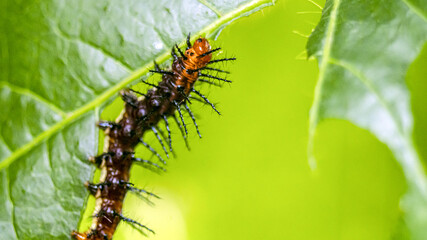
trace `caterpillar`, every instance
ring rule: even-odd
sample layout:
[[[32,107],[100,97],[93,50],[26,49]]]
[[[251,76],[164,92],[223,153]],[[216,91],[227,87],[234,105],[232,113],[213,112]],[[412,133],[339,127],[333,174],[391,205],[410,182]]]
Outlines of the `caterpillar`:
[[[189,34],[186,41],[187,47],[184,53],[176,43],[171,52],[172,62],[170,70],[161,69],[158,64],[154,62],[154,69],[149,72],[162,74],[162,80],[156,85],[143,80],[142,82],[152,87],[146,94],[136,91],[130,88],[120,91],[120,95],[124,103],[124,109],[115,122],[107,121],[98,121],[97,126],[104,131],[105,139],[103,153],[95,157],[88,159],[101,169],[100,183],[85,182],[85,186],[96,199],[96,204],[92,224],[89,230],[82,233],[73,230],[71,234],[73,239],[82,240],[111,240],[119,222],[124,221],[138,228],[155,233],[152,229],[134,220],[122,215],[122,204],[128,191],[159,197],[153,193],[135,187],[129,180],[129,173],[132,163],[138,163],[153,170],[165,170],[161,165],[166,163],[162,156],[152,147],[143,140],[143,135],[148,131],[152,131],[161,145],[168,158],[168,151],[162,139],[158,125],[162,120],[168,133],[166,141],[170,152],[172,152],[172,141],[168,118],[174,118],[186,142],[188,133],[183,114],[183,108],[187,111],[195,126],[199,137],[201,137],[195,118],[187,103],[191,104],[191,99],[197,100],[211,106],[213,110],[220,114],[214,105],[201,93],[192,87],[197,81],[214,84],[210,79],[226,82],[232,81],[208,74],[204,70],[227,73],[227,71],[206,66],[216,63],[236,60],[236,58],[225,58],[212,60],[212,54],[222,48],[212,49],[207,39],[199,36],[192,45]],[[142,144],[160,160],[160,164],[141,158],[135,157],[134,149],[138,144]],[[175,113],[179,114],[179,120]],[[199,97],[191,96],[194,94]],[[208,79],[199,78],[204,77]]]

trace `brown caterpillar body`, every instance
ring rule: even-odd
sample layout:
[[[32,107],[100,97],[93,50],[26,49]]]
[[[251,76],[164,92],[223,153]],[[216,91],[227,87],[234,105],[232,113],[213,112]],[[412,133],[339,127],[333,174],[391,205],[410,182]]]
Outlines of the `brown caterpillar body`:
[[[104,130],[106,135],[104,153],[91,159],[101,170],[100,184],[86,183],[86,187],[96,199],[95,211],[91,229],[84,233],[73,231],[71,235],[76,240],[111,240],[118,224],[121,220],[138,226],[149,231],[154,232],[147,227],[122,215],[122,203],[128,190],[157,196],[144,190],[135,188],[129,181],[129,171],[133,162],[142,163],[144,166],[163,170],[164,169],[155,163],[135,157],[134,150],[137,144],[141,143],[148,148],[165,164],[163,158],[150,146],[142,140],[143,134],[148,130],[152,130],[157,137],[166,153],[167,151],[159,135],[156,126],[164,119],[169,135],[169,147],[172,151],[169,127],[167,118],[172,116],[176,120],[175,112],[178,111],[186,133],[187,132],[180,106],[185,106],[197,128],[194,117],[187,105],[191,93],[193,92],[200,96],[203,100],[219,113],[207,98],[193,88],[195,82],[202,76],[228,82],[228,80],[201,73],[200,71],[206,69],[221,72],[226,72],[212,67],[207,69],[206,65],[217,62],[235,60],[235,58],[227,58],[211,61],[212,53],[220,48],[212,50],[208,41],[200,37],[191,45],[188,35],[187,42],[187,49],[183,54],[177,45],[176,47],[180,54],[180,58],[176,55],[174,47],[172,51],[173,63],[170,71],[161,70],[156,63],[153,72],[162,74],[162,80],[157,86],[148,83],[154,87],[138,98],[130,89],[119,92],[126,105],[120,117],[114,122],[101,121],[97,125]]]

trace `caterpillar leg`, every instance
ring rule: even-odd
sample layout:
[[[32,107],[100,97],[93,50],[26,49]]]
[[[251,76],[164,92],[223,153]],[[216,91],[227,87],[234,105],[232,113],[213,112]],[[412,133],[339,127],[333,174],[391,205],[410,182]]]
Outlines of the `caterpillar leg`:
[[[89,160],[90,162],[96,164],[99,168],[100,166],[101,165],[103,161],[111,161],[111,156],[112,158],[113,153],[101,153],[103,154],[94,157],[90,157]]]
[[[121,92],[120,90],[120,95],[123,101],[129,105],[135,108],[137,108],[138,101],[137,97],[133,94],[132,95],[129,91],[123,90]]]
[[[114,122],[108,121],[104,121],[102,120],[97,122],[97,125],[100,129],[105,130],[109,128],[109,129],[120,128],[120,125]]]
[[[80,233],[76,231],[72,231],[71,236],[73,239],[78,240],[110,240],[106,234],[101,235],[101,236],[94,230],[93,230],[88,233]]]
[[[88,239],[87,234],[76,232],[78,231],[72,231],[71,236],[73,239],[78,240],[88,240],[89,238]]]

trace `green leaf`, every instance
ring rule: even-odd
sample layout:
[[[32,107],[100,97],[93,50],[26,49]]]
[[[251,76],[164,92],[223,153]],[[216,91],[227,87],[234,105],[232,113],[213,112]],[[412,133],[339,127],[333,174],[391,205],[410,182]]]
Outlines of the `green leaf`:
[[[87,163],[87,158],[97,153],[98,132],[95,127],[99,112],[105,102],[113,97],[118,91],[146,74],[153,65],[153,61],[162,62],[169,58],[170,47],[182,41],[190,31],[194,38],[200,35],[215,37],[223,27],[235,20],[273,4],[273,0],[234,1],[226,0],[214,3],[193,0],[179,1],[144,1],[140,0],[122,1],[62,1],[58,0],[36,1],[17,1],[5,0],[0,2],[0,78],[0,107],[2,111],[0,118],[0,239],[69,239],[70,230],[77,228],[87,195],[82,182],[91,179],[94,168]]]
[[[427,0],[389,0],[385,1],[377,0],[328,0],[323,10],[321,20],[309,39],[307,47],[308,55],[317,57],[319,64],[319,77],[315,92],[315,97],[310,114],[310,140],[308,148],[311,166],[315,166],[315,161],[313,157],[313,142],[316,126],[322,121],[328,118],[346,119],[358,126],[368,130],[381,141],[388,146],[401,166],[408,182],[408,193],[402,198],[401,205],[403,216],[402,223],[406,225],[399,229],[408,229],[407,233],[397,232],[402,236],[406,234],[412,239],[424,239],[427,234],[427,180],[423,166],[413,141],[413,118],[410,102],[410,95],[405,82],[405,77],[409,66],[420,52],[427,39]]]

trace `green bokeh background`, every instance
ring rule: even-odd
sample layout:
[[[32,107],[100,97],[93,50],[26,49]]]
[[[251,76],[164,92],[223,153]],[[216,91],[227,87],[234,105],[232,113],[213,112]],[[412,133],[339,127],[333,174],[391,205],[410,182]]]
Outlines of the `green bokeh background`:
[[[306,156],[308,129],[308,117],[317,77],[317,62],[304,60],[304,51],[307,38],[300,35],[309,35],[320,17],[320,9],[306,0],[279,1],[277,5],[235,22],[225,29],[214,44],[223,48],[227,56],[236,56],[239,60],[227,66],[232,72],[233,85],[224,85],[221,89],[213,87],[201,88],[217,105],[224,116],[219,116],[208,107],[193,102],[192,109],[196,114],[203,138],[199,140],[190,119],[186,121],[191,135],[190,140],[191,152],[186,149],[179,131],[174,124],[172,136],[177,157],[170,159],[167,174],[158,175],[136,166],[132,170],[131,179],[136,185],[153,191],[161,196],[161,200],[152,199],[155,207],[136,197],[128,195],[125,204],[124,214],[153,228],[157,234],[148,236],[153,240],[178,240],[293,239],[358,239],[371,240],[390,239],[399,218],[399,198],[405,191],[406,187],[401,169],[386,146],[382,144],[368,132],[342,120],[329,120],[320,124],[316,134],[315,151],[319,168],[314,172],[309,169]],[[427,156],[427,115],[425,94],[427,85],[422,76],[427,76],[427,49],[411,68],[406,78],[412,94],[415,117],[415,137],[421,155],[425,160]],[[114,239],[147,239],[137,231],[122,222]],[[121,101],[116,101],[101,114],[104,119],[115,119],[122,106]],[[160,149],[152,135],[147,135],[148,142]],[[140,156],[146,157],[148,152],[141,152]]]

